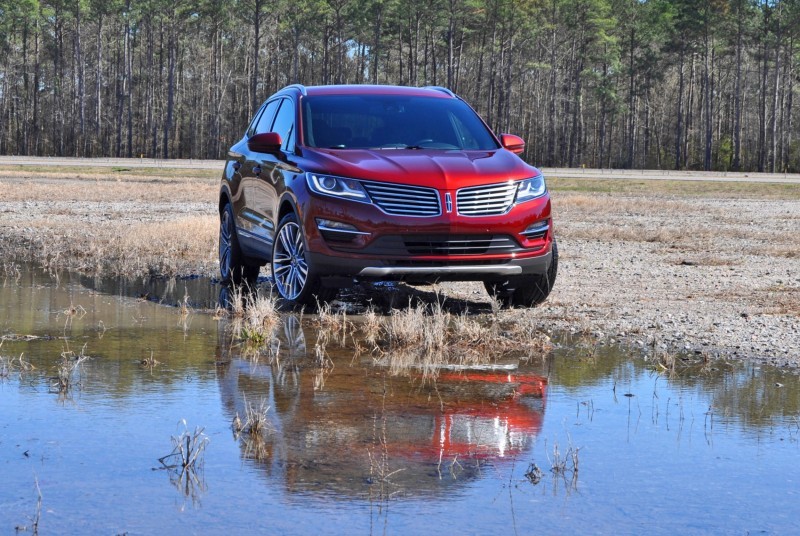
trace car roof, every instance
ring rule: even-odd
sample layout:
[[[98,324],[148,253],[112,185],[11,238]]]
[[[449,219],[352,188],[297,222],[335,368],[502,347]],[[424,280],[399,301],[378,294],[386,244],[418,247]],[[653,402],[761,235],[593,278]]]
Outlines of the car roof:
[[[429,97],[443,98],[446,99],[455,98],[455,95],[450,91],[444,88],[436,87],[423,87],[425,88],[403,86],[385,85],[327,85],[323,86],[310,86],[306,87],[296,86],[289,86],[288,89],[293,87],[301,91],[304,95],[310,96],[325,95],[395,95]]]

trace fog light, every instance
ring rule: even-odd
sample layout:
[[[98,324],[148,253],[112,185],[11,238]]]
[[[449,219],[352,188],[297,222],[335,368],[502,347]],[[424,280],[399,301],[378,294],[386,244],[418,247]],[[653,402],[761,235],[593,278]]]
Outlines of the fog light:
[[[541,239],[545,237],[550,227],[549,222],[549,218],[535,223],[530,225],[526,230],[521,233],[526,238],[529,240]]]
[[[351,241],[360,236],[369,236],[370,233],[359,231],[354,225],[334,220],[320,218],[316,218],[316,223],[324,238],[328,240],[345,241]]]
[[[358,232],[357,228],[350,224],[333,220],[330,220],[321,218],[317,218],[316,220],[318,227],[322,230],[330,230],[343,231]]]

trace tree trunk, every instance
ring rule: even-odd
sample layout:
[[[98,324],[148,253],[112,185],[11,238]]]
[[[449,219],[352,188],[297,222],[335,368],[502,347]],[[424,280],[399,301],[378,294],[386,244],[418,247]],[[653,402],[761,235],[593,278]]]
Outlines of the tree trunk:
[[[683,123],[683,97],[685,81],[684,69],[685,57],[685,47],[681,45],[679,60],[679,83],[677,99],[675,150],[675,170],[680,170],[682,165],[682,145]]]
[[[733,136],[733,162],[732,167],[733,171],[741,171],[741,146],[742,126],[741,122],[742,110],[742,66],[743,44],[743,23],[741,9],[740,7],[737,16],[736,59],[734,97],[734,113]]]

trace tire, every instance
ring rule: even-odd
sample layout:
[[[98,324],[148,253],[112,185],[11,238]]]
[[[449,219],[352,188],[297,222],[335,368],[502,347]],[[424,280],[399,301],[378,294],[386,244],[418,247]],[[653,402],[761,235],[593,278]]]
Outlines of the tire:
[[[513,276],[501,281],[493,280],[485,281],[484,285],[488,293],[499,300],[506,307],[533,307],[545,301],[549,295],[555,283],[558,269],[558,249],[555,239],[552,246],[552,257],[550,265],[546,273],[541,274]]]
[[[318,270],[312,264],[307,253],[304,232],[294,213],[288,213],[280,220],[273,244],[271,267],[274,285],[278,293],[284,300],[305,306],[312,306],[329,301],[335,297],[337,290],[323,286]]]
[[[255,287],[259,273],[260,267],[256,264],[249,264],[243,255],[239,244],[232,207],[228,202],[220,213],[219,248],[219,258],[220,274],[222,283],[228,285],[240,285],[244,284],[251,288]]]

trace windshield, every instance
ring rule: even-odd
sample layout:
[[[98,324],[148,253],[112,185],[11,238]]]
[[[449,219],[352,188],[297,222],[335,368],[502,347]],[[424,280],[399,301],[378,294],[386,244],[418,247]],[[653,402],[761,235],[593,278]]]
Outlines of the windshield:
[[[459,99],[395,95],[319,95],[303,98],[303,124],[305,145],[312,147],[339,149],[364,148],[381,149],[496,150],[499,146],[486,127],[471,108]]]

